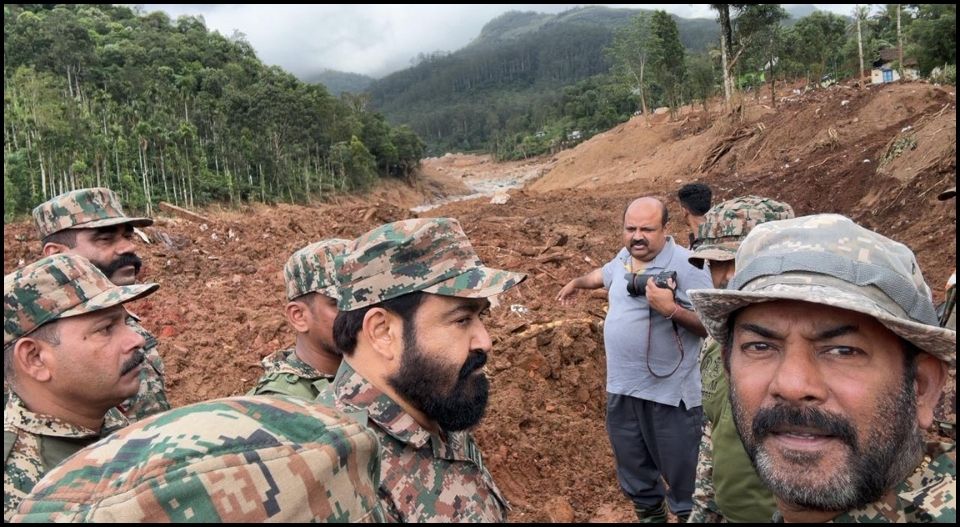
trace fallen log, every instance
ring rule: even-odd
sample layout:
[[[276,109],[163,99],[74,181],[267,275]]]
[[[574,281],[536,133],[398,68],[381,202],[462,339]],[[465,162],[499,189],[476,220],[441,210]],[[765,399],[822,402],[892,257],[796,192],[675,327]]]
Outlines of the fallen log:
[[[162,210],[181,218],[198,223],[210,223],[212,221],[201,215],[163,201],[160,201],[158,206]]]

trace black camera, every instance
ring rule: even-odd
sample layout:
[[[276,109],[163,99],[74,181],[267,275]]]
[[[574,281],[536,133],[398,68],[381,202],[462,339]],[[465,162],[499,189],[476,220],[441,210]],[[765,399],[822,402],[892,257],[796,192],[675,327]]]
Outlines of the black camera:
[[[646,292],[646,287],[648,279],[652,277],[658,288],[670,288],[668,281],[671,277],[676,285],[677,279],[677,275],[676,271],[662,271],[658,273],[643,274],[629,273],[624,276],[627,282],[627,292],[631,297],[645,296]]]

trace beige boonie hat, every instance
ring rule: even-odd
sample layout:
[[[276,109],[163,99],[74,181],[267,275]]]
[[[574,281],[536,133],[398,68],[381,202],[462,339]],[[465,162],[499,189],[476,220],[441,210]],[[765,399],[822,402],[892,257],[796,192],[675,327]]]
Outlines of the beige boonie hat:
[[[820,214],[758,225],[742,243],[736,255],[736,274],[727,289],[692,290],[688,292],[699,316],[711,336],[721,343],[727,343],[729,316],[746,305],[783,299],[822,304],[869,315],[899,336],[950,365],[956,362],[956,332],[939,327],[929,288],[925,282],[913,252],[906,246],[860,226],[848,218],[833,214]]]
[[[87,188],[64,193],[45,202],[33,209],[32,213],[41,239],[60,231],[68,229],[83,229],[103,227],[121,224],[130,224],[137,228],[153,224],[153,219],[142,217],[129,217],[125,215],[116,194],[108,188]]]

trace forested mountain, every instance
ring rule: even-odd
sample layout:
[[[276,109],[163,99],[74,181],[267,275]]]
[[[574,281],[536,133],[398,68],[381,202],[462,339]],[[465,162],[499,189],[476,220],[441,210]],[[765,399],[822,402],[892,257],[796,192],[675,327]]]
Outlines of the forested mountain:
[[[280,68],[265,66],[242,36],[226,37],[208,30],[201,18],[185,16],[172,20],[162,12],[141,14],[121,5],[9,4],[4,6],[4,218],[23,212],[55,194],[82,186],[103,185],[120,192],[126,206],[147,211],[160,199],[193,206],[212,201],[303,201],[329,193],[364,188],[385,175],[408,177],[421,158],[424,144],[408,127],[389,127],[382,116],[371,112],[355,100],[339,100],[321,85],[306,84]]]
[[[311,83],[322,83],[332,95],[339,96],[345,92],[355,94],[363,93],[368,89],[370,85],[375,79],[366,75],[328,69],[302,79],[306,82]]]
[[[711,7],[729,12],[731,48],[727,90],[723,89],[718,23],[713,19],[686,20],[660,11],[583,7],[554,15],[529,12],[509,12],[489,22],[474,41],[460,51],[420,54],[415,65],[374,82],[369,89],[371,106],[385,114],[391,122],[407,124],[427,142],[430,155],[451,151],[486,150],[501,158],[526,157],[560,149],[627,120],[637,111],[665,106],[673,108],[731,90],[758,93],[761,88],[775,90],[774,82],[802,80],[815,86],[825,74],[836,79],[855,75],[859,68],[857,23],[852,18],[816,10],[810,5],[794,5],[788,11],[776,4],[716,4]],[[955,77],[955,6],[934,4],[891,4],[866,6],[859,10],[864,66],[867,70],[882,50],[897,45],[896,11],[900,8],[905,56],[917,58],[923,76],[939,66],[948,83]]]
[[[370,87],[371,104],[394,122],[407,123],[428,142],[434,154],[450,149],[470,150],[495,148],[498,143],[509,142],[516,133],[534,131],[569,106],[572,113],[568,131],[583,128],[599,131],[615,124],[633,113],[636,107],[628,87],[611,87],[609,79],[597,78],[610,72],[611,63],[604,51],[611,43],[616,31],[626,26],[641,10],[593,6],[575,9],[554,15],[529,12],[509,12],[490,21],[470,45],[453,53],[439,52],[420,56],[418,64],[374,82]],[[678,23],[680,39],[686,48],[703,52],[708,44],[718,39],[719,29],[715,21],[706,19],[690,20],[672,17]],[[595,111],[597,105],[609,106],[601,111]]]

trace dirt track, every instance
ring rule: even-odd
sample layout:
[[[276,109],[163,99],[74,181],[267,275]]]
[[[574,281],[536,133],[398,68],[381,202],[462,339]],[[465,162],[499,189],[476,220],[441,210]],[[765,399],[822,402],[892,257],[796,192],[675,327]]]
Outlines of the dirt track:
[[[528,281],[504,295],[489,322],[495,350],[487,367],[493,387],[489,412],[477,433],[493,475],[514,505],[513,521],[629,521],[633,513],[618,489],[603,422],[605,368],[602,338],[605,299],[583,294],[575,306],[564,308],[552,300],[564,282],[607,261],[619,247],[619,217],[628,198],[656,194],[668,201],[671,217],[680,218],[674,195],[681,182],[699,179],[713,186],[719,200],[750,192],[791,202],[798,214],[838,211],[915,249],[926,277],[940,301],[942,285],[954,267],[956,229],[935,194],[956,181],[956,108],[954,91],[917,83],[864,90],[846,88],[809,94],[783,104],[779,112],[756,107],[743,124],[720,126],[698,111],[687,112],[679,123],[628,123],[555,158],[508,166],[509,171],[542,170],[547,173],[528,190],[511,192],[507,204],[491,204],[489,198],[452,203],[421,215],[458,217],[486,264],[529,273]],[[163,216],[146,231],[154,243],[143,246],[143,280],[163,284],[158,293],[132,307],[160,340],[172,403],[176,405],[245,392],[260,373],[259,358],[293,341],[282,315],[283,291],[280,272],[287,256],[307,243],[328,237],[350,238],[382,223],[412,217],[409,207],[434,194],[457,187],[456,179],[491,178],[507,169],[482,160],[453,157],[431,160],[424,171],[449,175],[443,184],[404,190],[389,185],[372,196],[317,206],[250,207],[240,211],[203,211],[214,220],[206,226]],[[39,243],[29,223],[21,222],[4,228],[4,274],[39,254]],[[916,145],[877,169],[893,143],[910,136]],[[682,241],[687,233],[678,220],[667,227]]]

